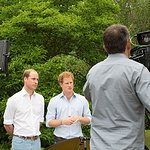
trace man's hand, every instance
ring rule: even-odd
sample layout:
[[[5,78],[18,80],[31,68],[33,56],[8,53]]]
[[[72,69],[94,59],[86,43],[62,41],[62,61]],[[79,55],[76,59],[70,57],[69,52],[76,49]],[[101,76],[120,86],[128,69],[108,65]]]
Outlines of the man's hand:
[[[67,118],[62,120],[62,125],[70,125],[74,123],[76,123],[76,122],[81,120],[81,116],[71,116]]]
[[[5,123],[4,127],[7,132],[9,135],[13,135],[14,127],[13,125],[6,125]]]
[[[73,117],[69,117],[67,118],[62,120],[62,125],[70,125],[74,123],[75,119]]]

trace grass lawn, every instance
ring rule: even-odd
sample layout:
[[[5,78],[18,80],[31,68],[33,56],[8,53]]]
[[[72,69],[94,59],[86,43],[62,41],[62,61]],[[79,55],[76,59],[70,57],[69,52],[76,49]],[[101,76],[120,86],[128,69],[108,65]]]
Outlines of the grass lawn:
[[[150,130],[145,130],[145,144],[150,150]]]

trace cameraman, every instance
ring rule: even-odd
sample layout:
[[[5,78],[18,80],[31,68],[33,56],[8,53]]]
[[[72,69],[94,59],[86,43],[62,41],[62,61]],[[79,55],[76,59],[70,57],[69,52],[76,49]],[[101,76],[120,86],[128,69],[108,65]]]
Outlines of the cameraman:
[[[84,92],[87,99],[92,101],[92,112],[91,131],[91,135],[90,150],[144,150],[144,126],[145,106],[150,112],[150,73],[146,67],[142,64],[135,61],[129,59],[131,49],[131,45],[130,36],[127,27],[123,25],[112,25],[105,30],[103,39],[105,49],[108,54],[108,56],[104,61],[100,62],[90,69],[87,75],[87,80],[84,86]]]

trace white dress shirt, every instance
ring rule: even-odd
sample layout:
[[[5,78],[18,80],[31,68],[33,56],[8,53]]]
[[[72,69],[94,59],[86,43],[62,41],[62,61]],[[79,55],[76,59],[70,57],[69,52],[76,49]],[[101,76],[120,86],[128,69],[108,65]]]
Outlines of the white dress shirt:
[[[33,136],[40,135],[40,122],[43,122],[44,120],[44,100],[43,96],[35,92],[34,93],[31,97],[27,92],[26,92],[24,88],[23,89],[8,99],[6,109],[4,115],[4,124],[9,125],[13,124],[14,126],[14,135],[25,136]]]

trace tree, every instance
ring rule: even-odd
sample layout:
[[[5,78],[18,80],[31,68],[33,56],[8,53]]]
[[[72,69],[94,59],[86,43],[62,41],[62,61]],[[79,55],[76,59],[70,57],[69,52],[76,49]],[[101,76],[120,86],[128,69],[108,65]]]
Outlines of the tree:
[[[119,19],[122,24],[124,24],[129,27],[129,28],[133,37],[135,35],[139,32],[149,31],[150,22],[149,11],[150,5],[150,1],[148,0],[115,0],[116,3],[120,5],[121,10],[118,16]]]
[[[93,0],[73,1],[69,1],[65,6],[65,10],[62,11],[62,5],[60,1],[45,0],[41,1],[37,0],[32,1],[28,1],[22,0],[18,2],[17,1],[10,3],[9,7],[8,4],[1,9],[1,14],[0,37],[7,39],[11,41],[11,58],[17,57],[23,54],[33,56],[30,52],[32,50],[38,49],[39,53],[37,53],[43,57],[37,57],[41,59],[35,60],[40,63],[58,54],[68,54],[71,52],[75,52],[77,57],[85,60],[92,65],[98,61],[104,58],[102,47],[102,43],[101,38],[104,28],[110,24],[114,23],[116,21],[114,18],[115,14],[119,11],[117,5],[114,5],[112,0],[99,0],[91,1]],[[27,62],[31,63],[31,61],[28,61],[29,57],[26,58]]]

